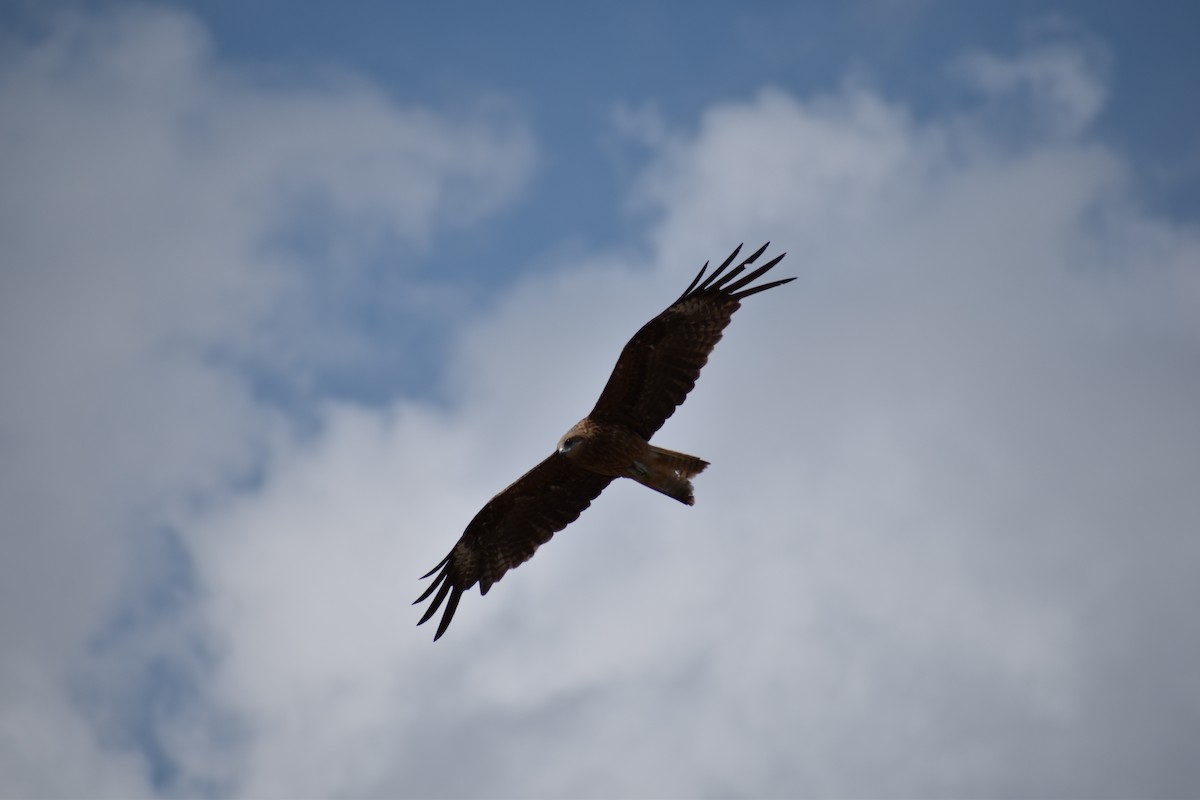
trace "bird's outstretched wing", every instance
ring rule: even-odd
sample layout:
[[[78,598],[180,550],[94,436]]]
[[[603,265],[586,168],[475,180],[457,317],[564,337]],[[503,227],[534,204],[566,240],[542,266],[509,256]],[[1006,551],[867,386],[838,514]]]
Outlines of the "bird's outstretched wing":
[[[556,451],[489,501],[472,520],[450,554],[422,578],[438,575],[414,604],[422,602],[436,591],[431,603],[418,624],[424,624],[447,601],[434,640],[440,638],[450,624],[462,594],[478,582],[482,595],[509,570],[528,560],[539,546],[576,519],[613,479],[584,470]]]
[[[796,279],[788,278],[753,286],[749,285],[777,264],[786,254],[780,255],[735,281],[767,249],[767,243],[732,269],[728,269],[741,250],[740,244],[720,267],[701,282],[708,267],[707,262],[684,293],[670,306],[640,329],[625,346],[606,385],[589,417],[598,423],[623,424],[647,440],[660,428],[691,391],[710,354],[744,298]]]

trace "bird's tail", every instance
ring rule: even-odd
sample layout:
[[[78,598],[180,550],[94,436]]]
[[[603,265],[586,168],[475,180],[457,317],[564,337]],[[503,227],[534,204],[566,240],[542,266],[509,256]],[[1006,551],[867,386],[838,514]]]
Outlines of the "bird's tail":
[[[646,486],[688,505],[694,505],[693,488],[690,478],[702,472],[710,464],[698,457],[649,445],[646,454],[647,463],[636,462],[631,477]]]

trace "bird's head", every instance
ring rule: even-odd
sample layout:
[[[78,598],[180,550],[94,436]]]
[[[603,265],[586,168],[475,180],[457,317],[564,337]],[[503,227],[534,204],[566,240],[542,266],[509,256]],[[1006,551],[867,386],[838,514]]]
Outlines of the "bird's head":
[[[586,419],[579,422],[563,435],[558,444],[557,449],[560,454],[570,457],[578,457],[585,448],[585,444],[591,431],[591,423]]]

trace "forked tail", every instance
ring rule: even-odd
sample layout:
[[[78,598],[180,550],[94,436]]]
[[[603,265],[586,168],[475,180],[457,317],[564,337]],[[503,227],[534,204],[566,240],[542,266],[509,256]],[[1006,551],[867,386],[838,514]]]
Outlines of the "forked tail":
[[[694,505],[693,487],[690,479],[704,470],[710,463],[694,456],[649,445],[647,464],[636,462],[635,467],[630,476],[644,485],[688,505]]]

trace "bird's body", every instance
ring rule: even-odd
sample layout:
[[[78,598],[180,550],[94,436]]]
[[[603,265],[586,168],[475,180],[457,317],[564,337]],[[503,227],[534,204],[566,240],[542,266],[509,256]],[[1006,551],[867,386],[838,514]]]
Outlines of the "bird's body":
[[[787,278],[748,288],[749,284],[776,265],[783,254],[735,281],[736,277],[765,251],[767,244],[727,273],[741,246],[702,283],[707,263],[677,301],[641,328],[626,345],[593,410],[562,437],[555,452],[489,501],[474,517],[449,555],[424,577],[441,572],[415,603],[437,592],[418,625],[427,621],[447,601],[435,640],[446,631],[464,591],[479,582],[482,595],[510,569],[526,561],[540,545],[579,516],[612,480],[625,476],[690,506],[694,503],[691,479],[709,465],[703,459],[651,445],[649,440],[686,397],[743,298],[795,279]]]
[[[612,478],[628,477],[688,505],[694,504],[690,479],[708,466],[708,462],[693,456],[656,447],[630,428],[620,424],[603,424],[586,417],[574,426],[559,441],[558,452],[580,467],[594,473]]]

